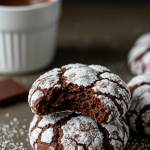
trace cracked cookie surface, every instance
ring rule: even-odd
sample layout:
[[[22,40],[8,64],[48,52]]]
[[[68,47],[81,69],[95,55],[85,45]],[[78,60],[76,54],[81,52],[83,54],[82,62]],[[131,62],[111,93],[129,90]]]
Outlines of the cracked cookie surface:
[[[137,132],[141,132],[146,134],[150,134],[150,76],[146,75],[139,75],[135,77],[127,84],[131,92],[132,97],[131,98],[131,106],[128,112],[127,111],[127,116],[129,123],[130,128],[134,131]]]
[[[128,64],[132,73],[135,75],[141,74],[144,73],[150,72],[150,33],[147,33],[143,35],[138,38],[136,42],[135,42],[128,55]]]
[[[63,112],[59,113],[56,113],[45,116],[41,116],[35,115],[30,125],[29,133],[30,141],[31,146],[36,150],[109,150],[120,150],[126,145],[129,135],[129,131],[126,120],[124,117],[112,123],[108,124],[100,124],[95,122],[94,119],[88,116],[80,114],[77,114],[73,112]]]
[[[99,65],[94,65],[74,64],[70,64],[62,67],[53,69],[41,76],[34,82],[32,87],[29,93],[29,98],[28,98],[30,106],[33,112],[39,115],[47,115],[53,113],[64,111],[73,111],[81,113],[87,115],[94,118],[96,122],[103,123],[109,123],[119,119],[120,118],[125,115],[130,106],[130,92],[128,88],[122,79],[118,76],[114,74],[107,68]]]

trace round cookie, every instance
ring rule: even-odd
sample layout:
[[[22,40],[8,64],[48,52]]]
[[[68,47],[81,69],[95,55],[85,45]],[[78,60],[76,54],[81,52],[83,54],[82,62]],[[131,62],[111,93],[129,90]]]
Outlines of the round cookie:
[[[48,72],[41,76],[34,82],[32,87],[29,93],[29,98],[28,98],[30,106],[33,112],[39,115],[47,115],[53,113],[64,111],[71,111],[80,112],[83,114],[90,116],[94,118],[96,122],[103,123],[109,123],[114,121],[120,118],[125,115],[130,106],[130,92],[123,80],[118,76],[114,74],[107,68],[99,65],[89,65],[89,66],[82,64],[69,64],[60,68],[56,68]]]
[[[56,113],[45,116],[41,116],[35,115],[32,122],[31,122],[29,131],[30,143],[32,147],[36,150],[109,150],[120,150],[126,145],[129,135],[129,130],[127,124],[127,123],[124,117],[112,123],[108,124],[99,124],[94,121],[94,119],[88,116],[83,115],[79,114],[75,114],[74,112],[63,112],[61,113]]]
[[[127,118],[129,122],[129,125],[132,130],[136,132],[142,132],[140,133],[150,134],[150,76],[146,75],[139,75],[135,77],[127,84],[131,92],[131,106],[128,112],[127,113]]]
[[[137,40],[134,44],[130,51],[128,55],[128,64],[132,73],[135,75],[136,75],[148,72],[150,71],[150,33],[147,33],[143,35],[139,38]]]

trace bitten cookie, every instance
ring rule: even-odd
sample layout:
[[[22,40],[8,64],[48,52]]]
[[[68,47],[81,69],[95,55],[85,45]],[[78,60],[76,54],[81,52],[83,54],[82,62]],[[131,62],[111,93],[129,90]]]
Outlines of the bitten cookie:
[[[131,92],[132,97],[131,100],[131,106],[128,112],[127,111],[127,116],[129,123],[130,128],[134,131],[138,132],[142,132],[148,134],[150,134],[150,76],[144,75],[139,75],[135,77],[127,84]]]
[[[136,75],[148,72],[150,72],[150,33],[147,33],[143,35],[139,38],[137,40],[134,44],[130,51],[128,55],[128,64],[132,73]]]
[[[89,66],[81,64],[69,64],[60,68],[56,68],[50,71],[39,77],[34,83],[29,93],[29,103],[33,112],[39,115],[46,115],[57,112],[66,111],[71,111],[80,112],[83,114],[88,115],[94,118],[96,122],[103,123],[109,123],[114,121],[122,117],[126,113],[130,106],[130,92],[123,80],[118,76],[114,74],[108,69],[102,66],[98,65],[89,65]]]
[[[60,113],[56,113],[45,116],[41,116],[35,115],[30,125],[29,134],[31,146],[36,150],[120,150],[126,145],[129,135],[129,130],[126,121],[124,117],[121,119],[109,124],[101,124],[101,125],[95,122],[94,119],[88,116],[72,113],[74,112],[64,112]]]

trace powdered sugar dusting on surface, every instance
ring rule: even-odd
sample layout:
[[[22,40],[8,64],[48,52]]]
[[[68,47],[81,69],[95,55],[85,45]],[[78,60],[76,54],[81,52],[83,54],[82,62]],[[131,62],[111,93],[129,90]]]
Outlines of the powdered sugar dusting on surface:
[[[38,120],[38,115],[34,115],[32,122],[30,124],[29,130],[29,134],[30,134],[32,129],[36,124],[36,123]]]
[[[119,112],[117,107],[115,105],[113,101],[107,97],[100,95],[98,97],[104,105],[106,109],[106,111],[109,115],[108,114],[108,118],[107,122],[113,122],[114,120],[118,120],[120,116],[120,112]]]
[[[32,87],[29,92],[28,99],[29,105],[31,105],[30,99],[31,101],[31,95],[34,93],[38,86],[40,82],[41,81],[37,79],[33,84]]]
[[[101,92],[107,94],[109,94],[118,98],[121,96],[122,96],[125,101],[129,101],[129,99],[130,95],[123,89],[121,88],[115,83],[108,80],[104,79],[105,80],[97,81],[92,89],[97,93]]]
[[[43,89],[48,89],[54,87],[54,86],[59,84],[57,84],[59,80],[59,74],[61,70],[57,68],[54,69],[46,73],[47,74],[42,76],[45,78],[40,77],[41,81],[39,85],[39,87],[41,87]],[[47,78],[46,79],[46,80],[43,79]]]
[[[127,122],[122,121],[124,122],[122,122],[124,127],[125,127],[126,130],[124,138],[124,147],[126,145],[129,137],[129,128],[127,124],[125,123]],[[125,118],[124,116],[125,120],[127,119]]]
[[[99,65],[91,65],[87,66],[89,67],[101,73],[102,73],[106,71],[110,72],[111,71],[107,68],[103,66]]]
[[[35,150],[37,150],[38,146],[37,148],[37,144],[35,144]]]
[[[141,61],[146,65],[146,66],[150,64],[150,51],[148,52],[143,56]]]
[[[110,142],[111,145],[113,145],[114,150],[117,150],[122,149],[122,143],[117,140],[111,139]]]
[[[94,85],[92,89],[97,93],[109,94],[109,95],[117,97],[115,99],[115,100],[122,109],[123,113],[122,115],[124,115],[126,113],[130,106],[130,91],[129,93],[124,89],[120,87],[115,83],[106,79],[104,79],[100,81],[97,81]],[[108,110],[106,109],[107,113],[110,109],[111,112],[107,121],[108,123],[110,119],[111,121],[111,118],[119,118],[117,117],[121,114],[120,113],[117,108],[117,106],[115,109],[115,103],[111,100],[106,97],[102,97],[104,98],[103,102],[105,106],[105,108],[109,108]],[[122,99],[121,100],[117,99],[119,98],[122,97]],[[96,97],[100,98],[99,95]],[[95,97],[97,95],[96,93]],[[109,99],[109,103],[108,101]],[[114,109],[111,109],[112,108]]]
[[[49,124],[52,124],[53,125],[58,121],[66,117],[67,117],[73,113],[74,112],[62,112],[60,113],[54,113],[49,115],[43,116],[42,120],[38,123],[39,128],[40,127],[44,127]]]
[[[138,123],[137,125],[136,121],[138,118],[138,116],[141,116],[141,120],[144,122],[140,122],[144,129],[144,131],[146,134],[150,134],[150,130],[149,126],[150,122],[150,114],[149,110],[147,110],[143,112],[140,110],[142,110],[146,107],[144,106],[150,106],[150,85],[145,85],[147,84],[143,85],[142,85],[136,88],[133,93],[131,101],[131,106],[129,111],[127,114],[129,117],[129,122],[130,128],[134,131],[138,132],[138,127],[137,129]]]
[[[112,73],[106,72],[102,74],[99,76],[105,79],[108,79],[112,81],[114,81],[118,83],[124,87],[128,92],[129,90],[125,82],[118,76]]]
[[[123,148],[125,145],[124,145],[127,141],[129,136],[128,135],[128,131],[124,131],[123,128],[124,126],[123,121],[119,120],[118,120],[114,122],[109,124],[101,124],[101,126],[105,128],[108,132],[109,133],[109,137],[111,140],[110,139],[110,143],[114,148],[115,149],[117,150],[122,148],[121,147]],[[118,138],[118,137],[123,140],[124,143],[123,144],[121,143],[117,140]],[[120,146],[118,147],[120,148],[115,147],[118,146]],[[119,143],[119,145],[118,145],[118,141]]]
[[[42,133],[41,140],[41,141],[47,143],[51,143],[52,141],[53,136],[54,138],[53,128],[50,128],[46,130]]]
[[[128,112],[126,113],[131,116],[129,118],[129,123],[130,129],[131,129],[136,132],[138,132],[136,129],[136,124],[137,114],[133,114]]]
[[[118,120],[114,122],[109,124],[100,124],[105,128],[105,130],[106,128],[109,133],[109,138],[117,139],[118,137],[119,136],[122,140],[124,136],[124,132],[122,128],[123,125],[120,123],[120,120]]]
[[[150,105],[150,85],[143,85],[139,87],[134,90],[131,103],[130,111],[134,111],[135,110],[139,115],[140,111],[145,107],[143,106]]]
[[[146,42],[150,43],[150,33],[148,33],[150,32],[146,33],[142,35],[136,40],[135,44],[145,44],[145,42],[148,43]]]
[[[44,96],[43,92],[38,90],[32,95],[31,100],[31,107],[34,105],[35,101]]]
[[[77,150],[75,149],[81,150],[85,150],[85,146],[89,150],[103,150],[105,133],[102,132],[105,130],[101,130],[101,127],[99,128],[98,124],[94,121],[94,119],[88,116],[82,115],[76,117],[72,117],[65,125],[61,126],[62,131],[63,135],[61,139],[61,144],[63,145],[64,149],[65,150]],[[108,140],[115,150],[121,150],[121,148],[123,148],[127,141],[130,134],[126,131],[128,130],[127,124],[125,127],[125,122],[122,120],[118,120],[114,122],[109,124],[101,124],[99,125],[107,130],[109,138]],[[41,134],[41,142],[49,144],[51,143],[54,136],[54,128],[50,127],[42,132],[43,128],[42,128],[38,126],[34,129],[30,135],[30,141],[31,145],[37,144],[39,144],[35,142],[39,137],[40,132]],[[49,145],[49,149],[51,150],[55,150],[55,148]],[[119,146],[118,142],[124,142]],[[125,130],[123,130],[123,126]],[[34,138],[31,137],[35,136],[34,137]]]
[[[78,150],[84,150],[83,146],[78,146]]]
[[[147,44],[142,44],[138,45],[140,44],[133,46],[135,47],[132,47],[129,53],[128,57],[129,61],[128,59],[129,63],[130,63],[142,54],[146,51],[147,51],[148,48],[150,48],[150,43],[145,43]]]
[[[9,117],[8,114],[10,113],[6,113],[5,116],[6,118],[7,116],[6,120],[8,120],[7,125],[1,118],[0,129],[0,150],[27,150],[28,145],[29,147],[28,139],[29,141],[28,134],[29,132],[25,125],[25,124],[28,120],[26,118],[22,118],[20,121],[19,119],[15,117],[12,120],[12,115],[11,113]],[[11,119],[9,118],[11,115]]]
[[[81,68],[72,68],[66,71],[63,76],[66,77],[66,81],[69,85],[69,83],[77,84],[79,86],[85,86],[85,87],[89,86],[97,80],[98,80],[97,73],[98,75],[98,72],[88,67],[83,67]]]
[[[70,118],[72,119],[68,121],[67,124],[61,127],[63,131],[63,136],[61,140],[61,144],[65,147],[64,150],[72,149],[70,150],[72,150],[76,148],[78,142],[80,144],[86,144],[84,145],[89,146],[89,149],[92,150],[100,149],[102,146],[103,139],[103,135],[99,130],[97,124],[92,118],[85,116],[77,116],[79,117]]]
[[[28,101],[31,107],[32,107],[32,104],[38,99],[35,99],[39,97],[39,93],[37,92],[35,92],[39,86],[42,89],[46,89],[51,88],[55,86],[57,87],[61,87],[61,85],[59,84],[57,84],[59,80],[59,74],[61,70],[57,68],[56,68],[52,70],[51,70],[48,72],[47,72],[39,77],[33,84],[32,87],[29,92]],[[40,95],[41,97],[41,94]]]
[[[121,79],[119,76],[112,74],[114,73],[108,73],[111,71],[105,67],[98,65],[91,65],[89,66],[81,64],[70,64],[65,66],[64,65],[61,69],[63,70],[61,70],[57,68],[50,71],[45,74],[39,78],[41,80],[39,84],[38,83],[37,91],[32,95],[31,100],[31,104],[34,104],[38,97],[44,96],[42,95],[38,96],[37,94],[39,91],[41,87],[43,89],[51,87],[48,87],[49,84],[55,87],[61,88],[61,85],[57,83],[59,83],[59,74],[61,74],[63,82],[60,81],[62,84],[68,88],[69,85],[66,85],[71,83],[75,85],[82,86],[90,88],[92,88],[95,92],[94,94],[98,96],[102,93],[102,95],[110,95],[114,98],[116,97],[115,103],[113,102],[108,107],[108,103],[106,108],[112,108],[114,109],[109,116],[108,121],[113,119],[112,118],[112,114],[113,115],[117,118],[118,118],[117,113],[116,114],[117,110],[118,104],[116,108],[115,104],[118,103],[123,110],[123,116],[128,109],[130,104],[130,94],[129,90],[126,85]],[[32,110],[35,114],[37,106],[33,107],[32,106]],[[47,92],[45,92],[45,98]],[[103,78],[105,79],[100,79]],[[120,101],[118,100],[121,99]],[[109,111],[108,109],[107,112]]]
[[[50,145],[49,150],[55,150],[55,148],[51,146]]]
[[[115,99],[118,104],[119,104],[122,109],[123,113],[123,117],[124,116],[126,112],[127,112],[130,106],[130,104],[128,104],[128,108],[127,109],[126,105],[124,101],[121,101],[117,99]]]
[[[70,64],[60,67],[62,68],[66,68],[67,70],[71,68],[77,68],[84,67],[88,66],[80,63],[75,63],[77,64]]]
[[[144,128],[144,132],[147,134],[150,134],[150,125],[149,127],[150,121],[150,110],[147,110],[146,112],[142,114],[142,119],[143,123],[142,124]]]
[[[131,72],[134,74],[142,74],[143,72],[143,65],[139,59],[138,61],[134,62],[135,61],[132,62],[130,68],[131,68]]]
[[[145,73],[145,72],[150,70],[150,66],[149,68],[150,62],[150,51],[149,53],[150,45],[150,34],[148,33],[145,34],[141,36],[140,36],[131,49],[128,55],[128,63],[130,67],[131,72],[134,74],[140,74]],[[141,56],[143,57],[140,57]]]
[[[150,83],[150,76],[143,74],[141,75],[139,75],[134,77],[129,81],[127,85],[128,87],[132,87],[136,85],[139,85],[143,83]]]
[[[40,132],[43,130],[39,128],[35,128],[31,133],[30,138],[30,143],[33,148],[33,146],[34,144],[38,138],[40,133]]]

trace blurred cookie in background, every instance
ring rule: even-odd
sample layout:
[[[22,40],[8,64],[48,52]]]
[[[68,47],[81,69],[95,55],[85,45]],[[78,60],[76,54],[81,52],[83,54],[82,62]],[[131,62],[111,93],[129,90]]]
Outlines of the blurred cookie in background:
[[[150,72],[150,33],[147,33],[143,35],[138,38],[131,49],[130,50],[129,54],[128,55],[128,64],[131,71],[134,75],[142,74],[143,73]]]

